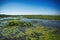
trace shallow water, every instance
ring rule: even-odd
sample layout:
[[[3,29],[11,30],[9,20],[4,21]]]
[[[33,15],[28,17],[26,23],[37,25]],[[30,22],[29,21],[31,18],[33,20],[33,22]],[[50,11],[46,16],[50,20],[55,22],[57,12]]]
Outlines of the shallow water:
[[[30,22],[32,22],[32,24],[43,25],[41,26],[53,27],[60,27],[60,21],[56,20],[49,20],[37,19],[30,19],[24,18],[26,19],[21,19],[21,21]]]
[[[31,22],[33,25],[41,25],[45,27],[57,27],[57,28],[60,28],[60,21],[57,20],[55,21],[54,20],[43,20],[43,19],[27,19],[27,18],[22,18],[19,20],[23,22],[24,21],[24,22]],[[19,27],[15,29],[13,28],[13,30],[17,30],[15,34],[12,34],[12,36],[15,36],[18,34],[22,31],[23,33],[25,33],[26,27],[21,27],[20,26]],[[7,38],[5,36],[2,36],[2,34],[1,34],[2,30],[0,30],[0,38]],[[6,26],[4,23],[8,22],[5,20],[2,21],[2,24],[4,27]],[[32,29],[34,29],[34,27],[31,26]],[[17,29],[18,29],[18,30]],[[59,32],[60,32],[60,31]],[[10,34],[11,35],[11,34]]]
[[[34,26],[35,24],[40,25],[50,27],[60,27],[60,21],[56,20],[49,20],[37,19],[32,19],[24,18],[20,18],[20,21],[29,22],[31,22]],[[0,19],[0,20],[2,23],[3,24],[0,23],[0,25],[2,25],[5,26],[3,25],[7,26],[3,23],[5,23],[9,20],[6,20],[6,18],[4,19]],[[8,19],[8,18],[7,17],[7,19]]]

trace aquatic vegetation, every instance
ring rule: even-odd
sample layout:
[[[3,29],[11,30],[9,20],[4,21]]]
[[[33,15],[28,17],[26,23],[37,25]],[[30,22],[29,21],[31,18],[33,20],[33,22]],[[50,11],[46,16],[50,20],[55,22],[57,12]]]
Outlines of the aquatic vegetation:
[[[1,34],[7,38],[15,37],[13,36],[17,34],[15,33],[18,32],[18,28],[15,26],[16,27],[12,27],[4,28],[1,33],[3,33]]]
[[[20,21],[18,20],[10,20],[7,22],[7,26],[18,26]]]
[[[54,29],[50,29],[52,30],[45,29],[44,27],[40,27],[36,26],[38,27],[34,27],[34,29],[30,28],[27,28],[26,31],[27,36],[28,34],[27,39],[36,40],[57,40],[58,39],[60,40],[60,39],[59,36],[60,38],[60,34],[58,35],[57,33],[56,35],[51,33],[56,30]],[[57,37],[58,37],[59,38],[57,38]]]
[[[41,19],[52,20],[60,20],[60,15],[55,15],[57,16],[53,15],[0,15],[0,18],[4,18],[7,17],[5,18],[10,17],[19,17],[23,16],[23,18],[27,18],[34,19]]]
[[[53,29],[49,30],[46,28],[42,26],[35,26],[34,28],[30,27],[24,27],[26,28],[25,32],[23,32],[18,29],[20,27],[18,26],[14,26],[10,27],[4,28],[2,30],[0,27],[1,33],[0,35],[4,36],[0,39],[4,39],[2,40],[7,39],[16,40],[14,39],[19,40],[19,39],[24,40],[60,40],[60,37],[59,39],[60,35],[60,34],[55,34],[51,33],[53,32],[57,29]]]
[[[30,26],[31,28],[32,24],[29,22],[21,22],[18,24],[22,27],[29,27]]]
[[[0,40],[60,40],[60,33],[59,35],[60,30],[59,32],[57,28],[53,28],[45,27],[40,25],[40,26],[36,24],[36,25],[31,24],[33,23],[27,22],[21,22],[18,20],[9,20],[7,24],[7,27],[0,27]],[[23,29],[24,31],[25,32],[22,31]],[[34,20],[34,22],[35,22],[35,21]]]
[[[46,15],[22,15],[23,17],[33,19],[41,19],[52,20],[60,20],[60,16],[58,14],[58,16]]]

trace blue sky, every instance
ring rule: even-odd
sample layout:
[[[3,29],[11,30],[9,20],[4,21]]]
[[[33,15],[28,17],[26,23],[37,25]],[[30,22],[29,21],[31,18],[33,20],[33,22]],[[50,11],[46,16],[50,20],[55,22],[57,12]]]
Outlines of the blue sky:
[[[60,15],[60,13],[57,13],[60,11],[59,8],[59,1],[55,0],[57,1],[53,0],[0,0],[0,14],[15,15]]]

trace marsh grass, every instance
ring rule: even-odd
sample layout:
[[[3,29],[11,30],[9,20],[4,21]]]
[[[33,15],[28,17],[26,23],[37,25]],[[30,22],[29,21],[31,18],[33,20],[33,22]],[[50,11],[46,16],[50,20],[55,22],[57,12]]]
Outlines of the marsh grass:
[[[59,31],[56,32],[57,28],[53,28],[49,29],[49,28],[43,26],[35,25],[34,26],[29,22],[21,22],[18,20],[10,20],[9,22],[8,20],[7,27],[3,28],[4,27],[0,27],[0,40],[60,40],[60,34],[58,34]],[[26,32],[23,32],[19,29],[22,29],[23,26],[25,29],[24,31]],[[31,28],[31,26],[32,26],[32,27]]]

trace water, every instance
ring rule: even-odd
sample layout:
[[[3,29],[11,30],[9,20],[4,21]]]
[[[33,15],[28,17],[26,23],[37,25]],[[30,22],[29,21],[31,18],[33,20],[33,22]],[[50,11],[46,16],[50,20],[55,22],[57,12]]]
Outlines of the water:
[[[42,21],[44,22],[39,22],[40,25],[51,27],[60,27],[60,21]]]
[[[30,22],[34,25],[41,25],[45,27],[55,27],[60,28],[60,21],[56,20],[57,21],[52,20],[48,20],[38,19],[31,19],[25,18],[21,18],[20,21],[29,22]],[[14,36],[18,34],[19,33],[21,32],[19,31],[25,32],[26,28],[24,27],[21,27],[17,28],[18,30],[16,33],[16,34],[11,35]],[[0,23],[0,27],[1,25],[5,27],[6,25],[4,24],[6,24],[8,20],[1,19],[0,21],[2,22],[2,24]],[[2,30],[0,30],[0,38],[5,38],[5,37],[1,35]],[[34,28],[33,26],[32,28]],[[15,30],[16,30],[16,29],[15,28]]]
[[[38,25],[46,26],[46,27],[60,27],[60,21],[57,20],[29,19],[28,18],[20,18],[20,21],[24,21],[24,22],[31,22],[34,25],[37,24]],[[5,20],[4,19],[0,19],[1,22],[2,22],[2,24],[0,23],[0,25],[3,25],[3,26],[5,25],[5,26],[7,26],[5,25],[7,22],[8,21],[8,17],[6,21],[6,17]],[[4,25],[3,24],[4,24]]]
[[[56,20],[49,20],[37,19],[31,19],[23,18],[25,19],[21,19],[21,21],[30,22],[32,22],[32,24],[43,25],[41,26],[52,27],[60,27],[60,21]]]

